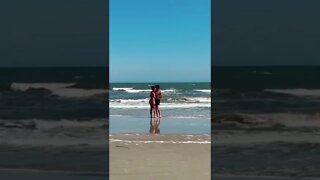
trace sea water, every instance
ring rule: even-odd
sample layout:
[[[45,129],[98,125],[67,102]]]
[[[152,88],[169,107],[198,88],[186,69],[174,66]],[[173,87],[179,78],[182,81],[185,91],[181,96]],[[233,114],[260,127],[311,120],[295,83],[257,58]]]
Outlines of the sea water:
[[[214,99],[212,124],[213,128],[212,161],[212,170],[213,174],[249,175],[270,176],[278,176],[291,177],[295,176],[306,177],[320,177],[319,171],[320,165],[320,85],[319,81],[320,73],[320,68],[303,66],[289,67],[283,66],[275,67],[212,67],[213,81],[213,99]]]
[[[151,86],[156,84],[160,85],[163,95],[160,106],[161,114],[161,133],[168,134],[210,134],[211,100],[211,92],[210,83],[189,82],[187,83],[176,82],[166,83],[147,83],[110,83],[110,95],[109,99],[110,115],[110,133],[148,133],[150,126],[150,122],[154,121],[150,117],[149,108],[150,110],[149,97],[151,90]]]
[[[107,137],[107,121],[108,113],[107,86],[108,84],[106,68],[0,68],[0,145],[1,149],[0,156],[0,170],[4,171],[8,170],[12,171],[31,172],[37,171],[59,173],[101,175],[106,176],[108,168]]]

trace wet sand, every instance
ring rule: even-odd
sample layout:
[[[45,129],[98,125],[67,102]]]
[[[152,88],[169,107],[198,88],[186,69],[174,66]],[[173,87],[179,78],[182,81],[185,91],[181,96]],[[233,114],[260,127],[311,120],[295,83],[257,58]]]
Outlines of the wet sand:
[[[195,180],[193,179],[209,180],[211,175],[211,158],[210,136],[203,136],[163,135],[131,135],[119,134],[110,136],[110,152],[109,156],[110,160],[109,169],[110,180],[151,180],[149,179],[157,180],[174,179]]]

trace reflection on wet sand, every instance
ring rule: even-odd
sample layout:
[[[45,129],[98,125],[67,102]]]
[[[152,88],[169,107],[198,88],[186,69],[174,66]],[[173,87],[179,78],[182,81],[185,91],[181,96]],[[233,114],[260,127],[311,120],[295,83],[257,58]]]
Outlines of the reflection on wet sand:
[[[150,126],[149,133],[152,134],[160,134],[160,122],[161,118],[159,117],[151,117],[150,120]]]

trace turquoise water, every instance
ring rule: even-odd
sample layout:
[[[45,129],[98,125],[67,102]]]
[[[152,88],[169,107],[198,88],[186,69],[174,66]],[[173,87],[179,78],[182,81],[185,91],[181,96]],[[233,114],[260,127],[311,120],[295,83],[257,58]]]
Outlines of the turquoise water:
[[[161,133],[169,133],[210,134],[211,90],[210,83],[158,83],[160,86],[163,93],[163,97],[161,101],[160,107],[162,115],[161,122]],[[109,103],[110,111],[110,133],[124,133],[133,132],[144,133],[148,132],[149,120],[149,102],[150,86],[155,85],[151,83],[111,83],[110,86]]]
[[[184,118],[168,118],[164,117],[160,118],[160,122],[158,128],[161,134],[210,134],[210,120],[203,118],[188,119]],[[136,117],[114,116],[110,116],[110,122],[109,131],[111,134],[116,133],[130,133],[147,134],[150,132],[150,128],[154,125],[155,118],[140,118]]]

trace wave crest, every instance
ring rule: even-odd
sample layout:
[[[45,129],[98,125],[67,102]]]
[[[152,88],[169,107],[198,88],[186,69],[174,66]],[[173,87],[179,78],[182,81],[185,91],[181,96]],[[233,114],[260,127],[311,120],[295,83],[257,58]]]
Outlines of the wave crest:
[[[86,98],[99,95],[103,95],[107,93],[109,91],[102,89],[89,89],[73,88],[71,87],[77,84],[75,83],[17,83],[15,82],[11,84],[10,88],[15,91],[20,91],[37,90],[41,90],[45,89],[50,91],[52,95],[54,95],[65,98]]]
[[[212,125],[218,128],[248,128],[256,127],[257,128],[263,128],[267,127],[274,128],[316,128],[314,127],[320,128],[320,113],[308,114],[282,113],[272,113],[270,114],[231,114],[217,115],[212,118]]]
[[[194,97],[188,98],[185,97],[181,98],[173,98],[163,99],[161,103],[161,108],[182,108],[180,109],[186,108],[207,107],[211,107],[211,98],[209,97]],[[146,99],[114,99],[110,100],[110,108],[131,109],[137,108],[140,109],[147,109],[150,107],[149,104],[149,99],[145,98]]]
[[[152,90],[148,89],[137,89],[126,87],[115,87],[111,89],[114,91],[121,91],[129,93],[136,93],[149,92]],[[163,92],[175,93],[176,91],[175,89],[172,88],[168,89],[160,90]]]
[[[305,96],[316,97],[320,97],[320,89],[267,89],[263,90],[266,92],[270,92],[283,94],[287,94],[297,96]]]
[[[211,90],[209,89],[195,89],[194,91],[206,93],[211,93]]]

